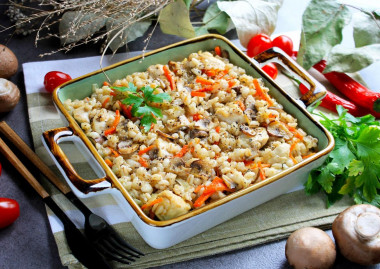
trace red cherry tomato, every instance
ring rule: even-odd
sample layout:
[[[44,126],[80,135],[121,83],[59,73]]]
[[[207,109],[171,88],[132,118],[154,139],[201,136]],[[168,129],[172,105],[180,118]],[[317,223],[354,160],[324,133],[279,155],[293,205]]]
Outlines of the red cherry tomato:
[[[281,35],[277,37],[272,41],[273,47],[278,47],[281,49],[290,56],[294,55],[293,54],[293,43],[290,37],[289,37],[285,35]]]
[[[44,78],[44,83],[45,89],[49,92],[53,92],[55,88],[64,83],[72,79],[68,74],[58,71],[51,71],[46,74]]]
[[[262,70],[266,72],[272,79],[275,79],[276,78],[278,74],[278,70],[275,64],[274,63],[270,63],[262,67]]]
[[[20,213],[19,205],[17,201],[12,199],[6,198],[0,198],[0,229],[5,227],[11,224],[19,217]]]
[[[269,36],[265,34],[258,34],[253,37],[250,40],[247,47],[247,54],[249,57],[253,57],[262,52],[272,47],[273,47],[272,42]]]

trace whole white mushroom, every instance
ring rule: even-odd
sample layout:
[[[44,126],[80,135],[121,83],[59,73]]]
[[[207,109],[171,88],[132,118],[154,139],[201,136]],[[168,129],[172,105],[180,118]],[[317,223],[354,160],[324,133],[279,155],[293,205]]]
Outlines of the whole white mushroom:
[[[332,227],[333,234],[339,250],[344,257],[353,262],[363,265],[371,265],[380,263],[380,209],[374,206],[367,204],[353,205],[340,213],[334,221]]]
[[[320,229],[312,227],[305,227],[293,232],[289,237],[286,243],[285,252],[286,257],[290,265],[297,269],[326,269],[332,267],[336,258],[336,251],[334,242],[329,236],[329,235]]]

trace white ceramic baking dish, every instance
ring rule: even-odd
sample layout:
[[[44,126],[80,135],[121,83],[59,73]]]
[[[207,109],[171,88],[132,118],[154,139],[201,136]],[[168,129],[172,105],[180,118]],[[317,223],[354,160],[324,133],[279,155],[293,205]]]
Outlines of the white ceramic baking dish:
[[[110,80],[114,81],[134,72],[145,71],[150,65],[159,63],[166,64],[169,60],[180,61],[191,53],[201,50],[213,50],[217,45],[227,52],[232,63],[245,69],[249,75],[263,78],[265,84],[270,90],[270,94],[280,102],[286,111],[297,118],[300,126],[319,140],[317,153],[283,172],[249,187],[228,195],[224,198],[171,220],[161,221],[150,219],[133,200],[109,167],[97,152],[94,146],[81,129],[75,120],[62,105],[66,99],[82,99],[92,94],[91,85],[95,83],[101,85],[106,79],[104,73],[100,70],[75,79],[60,86],[54,91],[53,98],[55,104],[68,126],[63,128],[46,131],[42,138],[44,144],[75,194],[80,198],[85,198],[106,193],[111,194],[123,210],[120,214],[127,214],[137,231],[150,246],[160,249],[172,246],[276,197],[304,183],[310,170],[321,165],[334,145],[334,140],[330,133],[314,119],[307,111],[305,107],[322,98],[325,94],[324,88],[310,77],[307,73],[290,58],[277,49],[271,49],[257,56],[256,60],[263,65],[269,62],[276,62],[295,74],[301,81],[310,86],[310,91],[298,100],[293,99],[286,92],[261,70],[259,63],[249,58],[228,40],[218,35],[206,35],[171,45],[122,62],[115,64],[104,69]],[[91,180],[87,180],[80,177],[58,144],[65,141],[72,141],[77,145],[99,178]]]

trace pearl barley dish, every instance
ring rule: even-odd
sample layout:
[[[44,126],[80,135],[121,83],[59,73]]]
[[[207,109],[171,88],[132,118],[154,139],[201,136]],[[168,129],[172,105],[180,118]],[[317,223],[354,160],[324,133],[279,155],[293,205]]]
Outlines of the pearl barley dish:
[[[145,213],[152,219],[167,220],[180,216],[256,183],[267,179],[293,166],[314,153],[317,147],[318,140],[299,128],[295,118],[283,110],[283,106],[268,94],[268,89],[263,85],[262,80],[246,74],[245,70],[231,64],[218,47],[213,51],[201,51],[191,54],[180,62],[169,61],[167,65],[158,64],[150,66],[145,72],[137,72],[115,81],[111,84],[106,82],[101,86],[93,85],[93,95],[82,100],[67,99],[64,103],[65,108],[74,117],[121,183]]]

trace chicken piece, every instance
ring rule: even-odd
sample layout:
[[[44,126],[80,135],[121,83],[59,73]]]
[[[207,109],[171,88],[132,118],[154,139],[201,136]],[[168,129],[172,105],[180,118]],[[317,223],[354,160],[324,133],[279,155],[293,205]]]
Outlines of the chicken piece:
[[[246,123],[246,120],[243,112],[239,105],[234,102],[229,102],[231,103],[227,103],[224,107],[220,107],[216,109],[215,114],[219,119],[219,120],[227,122],[229,124],[231,124],[235,122],[241,124]]]
[[[186,116],[182,115],[175,119],[171,119],[166,122],[166,128],[171,132],[175,132],[182,128],[188,128],[190,125],[190,123]]]
[[[191,208],[191,206],[187,203],[179,196],[168,190],[166,190],[158,194],[157,198],[163,198],[163,200],[159,203],[153,206],[152,210],[155,215],[161,220],[168,220],[185,214],[189,212]]]
[[[81,106],[81,107],[74,109],[73,116],[79,123],[90,123],[89,114],[89,112],[85,110],[84,106]]]

